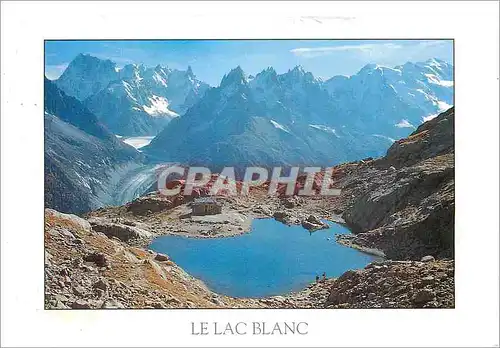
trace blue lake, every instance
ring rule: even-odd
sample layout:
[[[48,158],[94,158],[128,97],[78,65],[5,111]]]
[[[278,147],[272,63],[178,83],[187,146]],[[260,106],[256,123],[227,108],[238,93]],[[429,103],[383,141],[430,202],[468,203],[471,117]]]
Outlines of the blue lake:
[[[252,232],[234,237],[201,239],[176,236],[162,236],[155,239],[149,249],[170,255],[172,260],[193,276],[203,281],[212,290],[218,293],[234,297],[263,297],[284,294],[293,291],[299,291],[315,280],[315,276],[326,272],[327,277],[336,277],[350,269],[358,269],[379,258],[338,244],[335,240],[335,234],[351,233],[347,228],[339,224],[328,222],[330,228],[311,233],[299,225],[288,226],[273,219],[257,219],[252,221]]]

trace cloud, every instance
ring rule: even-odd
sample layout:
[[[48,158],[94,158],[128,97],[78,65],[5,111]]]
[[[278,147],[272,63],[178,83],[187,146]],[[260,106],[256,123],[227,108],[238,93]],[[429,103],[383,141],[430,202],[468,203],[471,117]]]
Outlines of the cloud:
[[[52,80],[56,79],[62,74],[69,64],[70,63],[61,63],[63,64],[50,65],[46,65],[45,68],[45,75],[48,79]]]
[[[451,43],[451,41],[449,40],[430,40],[426,41],[421,41],[417,44],[422,48],[429,47],[443,46],[443,45]]]
[[[447,40],[425,40],[423,41],[416,41],[408,43],[396,43],[386,42],[362,44],[341,45],[335,46],[309,47],[303,47],[291,49],[290,52],[299,57],[306,58],[310,58],[335,54],[344,53],[356,54],[365,58],[379,58],[396,53],[400,53],[404,50],[419,50],[435,48],[451,43]]]
[[[290,52],[297,56],[305,57],[307,58],[328,55],[338,52],[350,52],[359,53],[367,55],[371,55],[378,52],[382,51],[393,50],[397,50],[403,48],[403,46],[399,44],[389,43],[375,43],[373,44],[345,45],[337,46],[309,47],[311,48],[302,47],[304,48],[295,48],[290,50]]]

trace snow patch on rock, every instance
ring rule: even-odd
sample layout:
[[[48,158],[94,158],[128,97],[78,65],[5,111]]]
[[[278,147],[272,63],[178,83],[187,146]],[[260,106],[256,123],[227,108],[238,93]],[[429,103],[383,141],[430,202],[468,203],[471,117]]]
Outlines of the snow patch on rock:
[[[309,124],[309,127],[311,127],[325,132],[333,134],[338,137],[338,135],[335,130],[336,129],[323,125]]]
[[[273,120],[270,120],[270,121],[275,128],[282,130],[288,133],[289,133],[291,132],[287,129],[288,128],[284,126]]]
[[[146,105],[142,105],[145,112],[152,116],[162,116],[177,117],[180,115],[175,112],[168,109],[169,103],[167,99],[159,96],[154,95],[149,98],[150,106]]]
[[[395,124],[396,127],[401,128],[415,128],[415,126],[411,124],[408,120],[404,119],[402,119],[399,123]]]

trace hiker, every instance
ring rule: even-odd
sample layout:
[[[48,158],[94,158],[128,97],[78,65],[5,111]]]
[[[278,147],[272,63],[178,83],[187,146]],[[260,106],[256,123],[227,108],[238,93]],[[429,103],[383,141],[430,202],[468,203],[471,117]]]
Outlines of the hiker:
[[[316,277],[316,283],[318,283],[320,278],[317,274]]]
[[[323,272],[322,276],[322,280],[325,281],[326,279],[326,272]]]

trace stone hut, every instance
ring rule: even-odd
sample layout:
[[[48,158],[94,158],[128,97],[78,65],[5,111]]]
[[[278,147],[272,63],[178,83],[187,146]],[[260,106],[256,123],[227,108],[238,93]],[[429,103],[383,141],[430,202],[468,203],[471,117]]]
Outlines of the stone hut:
[[[210,197],[204,197],[200,198],[196,198],[193,202],[191,206],[192,206],[192,215],[211,215],[220,214],[222,209],[221,204],[217,202],[214,198]]]

